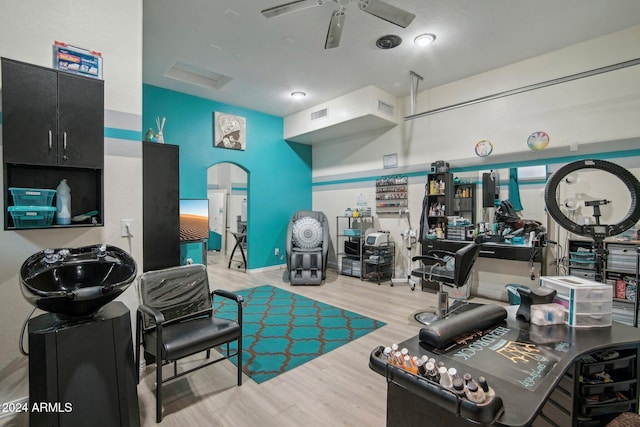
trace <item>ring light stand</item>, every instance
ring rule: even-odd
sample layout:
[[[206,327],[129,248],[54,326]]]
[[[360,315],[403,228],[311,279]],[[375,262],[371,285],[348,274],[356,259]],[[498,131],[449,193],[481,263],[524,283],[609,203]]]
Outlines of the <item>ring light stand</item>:
[[[405,283],[409,284],[412,291],[416,290],[415,289],[416,283],[412,278],[412,258],[411,254],[413,245],[417,242],[416,234],[416,230],[411,227],[410,214],[408,209],[404,210],[400,209],[399,214],[406,213],[408,222],[409,228],[402,231],[401,235],[405,244],[405,247],[407,251],[407,264],[406,279],[392,278],[391,283],[391,287],[396,283]]]
[[[640,219],[640,206],[639,202],[640,194],[640,183],[636,177],[623,167],[604,160],[588,159],[570,163],[558,169],[547,181],[544,194],[546,209],[553,219],[562,227],[575,234],[592,238],[594,243],[594,249],[596,256],[596,280],[602,281],[602,265],[606,257],[604,246],[604,238],[617,235],[634,226]],[[587,201],[583,204],[593,208],[593,215],[597,224],[579,225],[563,213],[557,199],[557,192],[559,184],[567,179],[571,173],[582,169],[598,169],[612,174],[621,180],[629,190],[631,201],[629,210],[625,216],[619,223],[611,225],[600,224],[600,206],[612,203],[606,199]],[[638,290],[636,290],[636,296],[634,304],[634,326],[637,326],[638,318]]]

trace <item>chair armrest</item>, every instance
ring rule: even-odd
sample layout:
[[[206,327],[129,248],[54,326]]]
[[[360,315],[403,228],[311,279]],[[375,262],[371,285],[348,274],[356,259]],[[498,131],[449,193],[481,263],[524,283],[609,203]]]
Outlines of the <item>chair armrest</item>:
[[[433,261],[437,263],[443,262],[444,261],[440,258],[434,256],[426,255],[419,255],[412,257],[412,261],[420,261],[426,264],[425,260],[426,261]]]
[[[229,291],[224,290],[220,289],[217,289],[212,292],[212,299],[214,295],[216,295],[229,299],[234,300],[236,303],[241,304],[245,301],[244,300],[242,296]]]
[[[154,321],[155,325],[161,325],[165,320],[164,315],[158,310],[152,307],[147,305],[142,304],[138,306],[138,312],[147,314],[147,315],[151,316]]]
[[[446,256],[455,257],[455,252],[433,249],[434,250],[429,250],[427,253],[428,256],[433,256],[439,258],[443,258]]]

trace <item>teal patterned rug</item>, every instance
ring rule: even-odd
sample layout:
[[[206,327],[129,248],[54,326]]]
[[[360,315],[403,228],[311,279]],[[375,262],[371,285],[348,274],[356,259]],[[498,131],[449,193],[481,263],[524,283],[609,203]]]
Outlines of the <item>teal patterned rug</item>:
[[[265,285],[236,292],[244,297],[245,301],[243,313],[243,371],[258,384],[264,382],[379,328],[385,325],[385,323],[268,285]],[[216,299],[216,316],[233,318],[235,310],[235,303],[227,302],[222,303],[223,299]],[[230,359],[235,363],[235,358]]]

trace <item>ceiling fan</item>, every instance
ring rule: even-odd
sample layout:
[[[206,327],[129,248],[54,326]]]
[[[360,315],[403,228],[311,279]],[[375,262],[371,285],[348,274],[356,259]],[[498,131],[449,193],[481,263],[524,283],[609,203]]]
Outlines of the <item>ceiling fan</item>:
[[[260,11],[265,17],[270,18],[325,4],[331,2],[336,3],[338,7],[332,14],[325,44],[325,49],[331,49],[339,46],[343,26],[345,18],[346,6],[352,0],[296,0]],[[358,5],[360,9],[372,15],[401,27],[406,28],[414,19],[416,15],[391,5],[380,0],[358,0]]]

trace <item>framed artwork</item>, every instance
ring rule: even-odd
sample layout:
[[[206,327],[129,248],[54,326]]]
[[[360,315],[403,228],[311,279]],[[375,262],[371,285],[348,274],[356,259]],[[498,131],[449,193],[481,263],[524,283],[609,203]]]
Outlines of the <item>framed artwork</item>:
[[[239,150],[245,150],[246,144],[246,118],[242,117],[218,112],[214,112],[213,122],[214,130],[214,147],[225,148]]]

